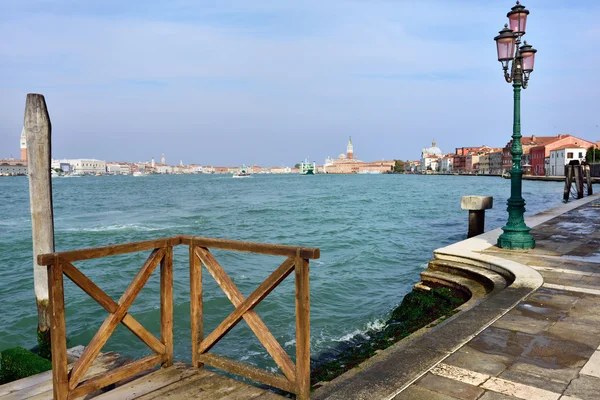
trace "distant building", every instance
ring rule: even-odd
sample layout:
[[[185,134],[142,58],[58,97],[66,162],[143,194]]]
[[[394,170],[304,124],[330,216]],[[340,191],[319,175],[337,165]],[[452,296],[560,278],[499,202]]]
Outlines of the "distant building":
[[[445,173],[453,173],[453,166],[454,154],[449,154],[441,158],[440,171],[440,172]]]
[[[0,176],[27,175],[28,171],[27,164],[24,160],[4,159],[0,159]]]
[[[395,164],[395,160],[384,160],[372,162],[365,162],[358,160],[353,151],[353,145],[350,137],[347,147],[347,153],[344,155],[343,153],[339,155],[337,159],[327,158],[323,166],[323,173],[334,174],[354,174],[363,173],[368,174],[387,173],[392,171]],[[296,171],[300,169],[292,169],[292,173]]]
[[[550,151],[549,164],[549,174],[552,176],[565,176],[565,165],[569,165],[570,162],[577,159],[580,163],[586,159],[586,148],[570,145],[565,145]]]
[[[435,139],[432,142],[432,146],[428,148],[423,148],[421,154],[420,165],[421,171],[437,171],[440,163],[440,160],[444,155],[441,150],[437,147]]]
[[[349,137],[349,141],[347,145],[347,156],[346,156],[348,160],[352,160],[354,157],[352,139],[351,141],[351,137]]]
[[[23,161],[27,162],[27,150],[26,133],[23,126],[20,138],[20,157]]]
[[[106,162],[101,160],[91,159],[70,159],[68,160],[63,160],[67,163],[70,164],[72,168],[73,174],[81,175],[96,174],[106,174]]]
[[[550,164],[550,151],[562,148],[567,145],[577,148],[581,147],[587,149],[595,143],[585,140],[567,134],[565,135],[559,135],[555,137],[551,137],[541,145],[536,146],[531,148],[530,151],[531,170],[533,175],[541,176],[551,172],[546,169]]]

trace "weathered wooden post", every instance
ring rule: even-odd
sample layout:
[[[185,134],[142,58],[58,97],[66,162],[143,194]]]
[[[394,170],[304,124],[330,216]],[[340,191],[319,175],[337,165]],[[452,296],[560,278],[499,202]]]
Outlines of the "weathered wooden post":
[[[24,128],[26,133],[31,215],[32,225],[34,288],[38,311],[38,335],[39,355],[49,359],[51,355],[50,344],[50,317],[47,268],[37,264],[37,256],[46,253],[53,253],[55,249],[51,173],[51,123],[43,94],[27,94],[24,121]]]
[[[587,195],[589,196],[593,195],[591,172],[591,170],[590,166],[587,162],[584,166],[585,170],[585,178],[587,186]]]
[[[485,210],[493,208],[493,197],[489,196],[463,196],[461,199],[461,209],[465,210],[469,210],[469,219],[468,238],[484,233]]]

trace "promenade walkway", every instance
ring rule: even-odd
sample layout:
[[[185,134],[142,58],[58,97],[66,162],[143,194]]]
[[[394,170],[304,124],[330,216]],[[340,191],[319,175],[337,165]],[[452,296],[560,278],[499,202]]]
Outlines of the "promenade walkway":
[[[473,399],[490,400],[524,399],[529,400],[600,400],[600,196],[594,195],[527,219],[537,243],[535,250],[513,251],[500,249],[494,245],[501,230],[496,230],[436,251],[436,259],[470,259],[486,268],[511,271],[516,278],[513,284],[469,310],[462,311],[442,323],[432,325],[385,350],[359,367],[316,390],[315,399],[469,400]]]
[[[506,251],[493,246],[482,253],[515,261],[535,269],[542,275],[544,282],[540,288],[522,301],[514,308],[394,398],[395,400],[414,399],[458,399],[505,400],[512,399],[551,400],[600,399],[600,200],[595,200],[538,226],[531,231],[537,242],[536,249],[524,252]]]

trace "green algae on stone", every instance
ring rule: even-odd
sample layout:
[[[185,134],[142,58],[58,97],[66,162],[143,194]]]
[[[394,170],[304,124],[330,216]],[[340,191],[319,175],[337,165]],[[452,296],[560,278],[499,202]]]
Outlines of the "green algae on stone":
[[[378,332],[374,330],[367,332],[363,341],[345,349],[332,360],[319,363],[313,361],[313,366],[311,370],[311,384],[329,381],[349,370],[357,367],[363,362],[374,355],[378,351],[386,348],[441,317],[455,313],[454,309],[464,303],[469,297],[462,292],[455,289],[444,287],[438,287],[426,292],[414,290],[406,295],[399,306],[393,310],[384,328]]]
[[[0,384],[7,383],[53,369],[51,362],[35,354],[30,351],[20,347],[16,347],[5,350],[0,353]]]

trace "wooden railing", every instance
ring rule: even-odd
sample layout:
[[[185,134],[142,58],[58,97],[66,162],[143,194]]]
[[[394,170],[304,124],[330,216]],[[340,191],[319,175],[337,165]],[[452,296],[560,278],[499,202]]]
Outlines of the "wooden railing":
[[[214,239],[181,235],[175,237],[134,243],[40,255],[37,263],[48,267],[51,319],[51,337],[54,398],[59,400],[76,398],[159,365],[168,368],[173,362],[173,247],[181,243],[189,246],[192,343],[192,364],[200,369],[206,364],[295,394],[301,400],[308,399],[310,394],[310,329],[309,260],[319,258],[319,249]],[[68,371],[66,351],[66,328],[64,304],[63,274],[101,305],[109,314],[72,369]],[[254,310],[257,305],[292,272],[295,272],[296,288],[296,365],[290,358]],[[117,303],[72,264],[72,262],[148,250],[153,251]],[[281,256],[287,259],[246,299],[211,253],[209,248]],[[279,367],[283,375],[271,373],[237,361],[213,354],[208,352],[243,318]],[[82,382],[83,377],[120,322],[151,348],[154,354]],[[161,339],[157,339],[132,317],[127,311],[156,268],[160,263]],[[236,308],[216,329],[205,338],[203,328],[202,264],[206,268]]]

